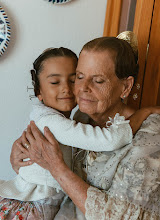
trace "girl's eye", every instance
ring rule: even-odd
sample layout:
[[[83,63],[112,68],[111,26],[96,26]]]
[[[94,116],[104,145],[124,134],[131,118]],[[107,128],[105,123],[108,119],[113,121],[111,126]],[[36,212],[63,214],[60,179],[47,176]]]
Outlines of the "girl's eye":
[[[71,83],[75,83],[75,78],[74,80],[70,80]]]
[[[56,85],[54,84],[59,84],[59,82],[51,82],[51,84]]]
[[[76,75],[72,75],[74,76],[70,77],[69,81],[72,83],[76,83],[75,82]]]

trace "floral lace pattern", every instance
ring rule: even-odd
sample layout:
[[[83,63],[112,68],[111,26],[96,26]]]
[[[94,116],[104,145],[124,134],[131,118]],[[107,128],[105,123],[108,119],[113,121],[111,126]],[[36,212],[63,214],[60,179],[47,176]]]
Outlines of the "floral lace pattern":
[[[88,153],[85,163],[87,165],[84,169],[87,175],[87,180],[90,184],[100,189],[90,187],[88,191],[88,196],[86,202],[86,218],[90,220],[99,219],[110,219],[114,220],[123,219],[127,220],[130,219],[143,219],[147,220],[156,219],[160,219],[160,146],[160,115],[154,114],[147,118],[142,125],[141,129],[137,133],[133,139],[133,143],[119,150],[108,153],[94,153],[94,161],[91,163],[87,163],[93,153]],[[99,189],[106,190],[101,192]]]
[[[93,187],[89,187],[87,194],[87,198],[85,206],[86,210],[86,212],[85,216],[87,220],[159,220],[160,218],[159,216],[158,216],[154,213],[147,211],[143,210],[140,206],[133,204],[126,202],[128,201],[123,201],[118,198],[113,198],[109,196],[104,192],[103,192],[98,189]]]
[[[117,169],[117,167],[119,163],[125,156],[131,147],[131,145],[128,145],[118,150],[110,152],[97,152],[99,153],[93,152],[88,152],[87,156],[84,162],[83,163],[83,169],[84,171],[87,175],[87,182],[91,185],[96,187],[100,189],[108,190],[110,187],[112,183],[112,180],[114,176]],[[91,158],[95,157],[94,158],[94,159]]]

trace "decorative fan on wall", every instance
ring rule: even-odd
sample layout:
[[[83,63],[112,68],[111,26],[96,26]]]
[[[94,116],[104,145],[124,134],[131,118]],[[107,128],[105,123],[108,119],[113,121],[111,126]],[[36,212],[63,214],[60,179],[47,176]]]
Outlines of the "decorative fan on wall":
[[[52,2],[54,5],[54,3],[57,4],[61,4],[66,3],[72,1],[70,0],[48,0],[48,2]]]
[[[10,29],[10,24],[7,16],[3,8],[0,5],[0,55],[1,57],[3,53],[4,53],[8,46],[10,40],[11,30],[10,32],[11,27]]]

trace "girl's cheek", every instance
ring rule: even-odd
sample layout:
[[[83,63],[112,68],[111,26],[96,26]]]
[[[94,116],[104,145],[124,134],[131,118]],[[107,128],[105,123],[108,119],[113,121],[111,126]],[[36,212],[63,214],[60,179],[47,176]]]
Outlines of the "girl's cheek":
[[[75,89],[75,85],[73,83],[70,87],[70,89],[73,93]]]

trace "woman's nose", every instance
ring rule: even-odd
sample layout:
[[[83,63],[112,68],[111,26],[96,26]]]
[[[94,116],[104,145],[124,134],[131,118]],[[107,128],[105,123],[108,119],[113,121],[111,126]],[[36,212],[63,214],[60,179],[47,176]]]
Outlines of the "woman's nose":
[[[83,80],[83,82],[80,87],[81,91],[85,92],[89,92],[91,90],[90,86],[91,82],[88,80]]]

